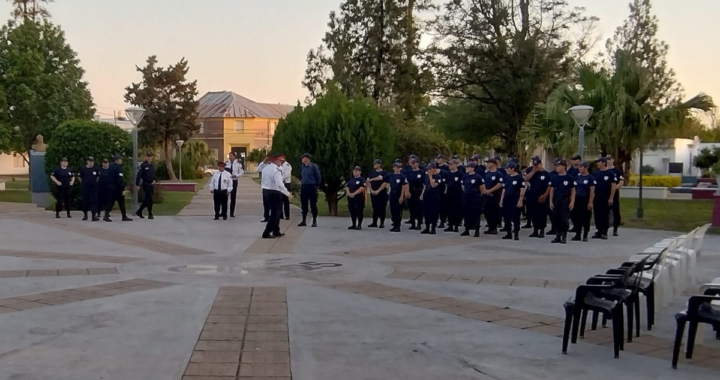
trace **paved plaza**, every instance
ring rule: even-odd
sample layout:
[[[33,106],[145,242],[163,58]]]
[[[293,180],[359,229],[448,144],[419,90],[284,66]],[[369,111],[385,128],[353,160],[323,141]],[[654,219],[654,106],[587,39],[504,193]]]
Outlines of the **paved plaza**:
[[[347,231],[347,218],[318,218],[319,228],[296,228],[300,211],[292,210],[291,220],[280,223],[287,236],[271,240],[260,239],[262,206],[259,185],[243,177],[238,194],[238,217],[224,222],[212,220],[212,199],[205,189],[178,216],[128,222],[91,223],[73,219],[54,219],[54,215],[30,206],[0,204],[0,380],[229,380],[233,379],[314,380],[366,380],[383,379],[444,380],[486,379],[507,380],[542,379],[671,379],[716,380],[720,375],[720,345],[710,328],[704,330],[704,342],[690,362],[683,359],[677,371],[670,368],[674,313],[683,308],[686,296],[658,313],[656,329],[647,333],[643,317],[641,337],[627,344],[619,359],[613,359],[610,328],[590,332],[565,355],[560,354],[564,302],[573,295],[576,286],[591,276],[617,266],[631,255],[674,233],[670,232],[621,229],[621,237],[587,243],[550,244],[550,240],[529,239],[525,230],[520,241],[503,241],[498,237],[462,238],[456,234],[421,235],[415,231],[392,234],[386,230]],[[707,235],[700,263],[702,281],[720,277],[720,237]]]

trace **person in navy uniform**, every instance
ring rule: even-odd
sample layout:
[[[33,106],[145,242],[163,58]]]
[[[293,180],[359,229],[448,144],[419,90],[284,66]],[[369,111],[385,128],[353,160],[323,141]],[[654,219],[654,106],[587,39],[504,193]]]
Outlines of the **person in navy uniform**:
[[[501,238],[507,240],[512,239],[519,240],[520,222],[520,212],[523,206],[523,201],[525,190],[525,183],[523,177],[517,173],[518,167],[514,162],[509,162],[506,167],[507,174],[501,179],[502,192],[501,199],[501,205],[506,228],[506,235]]]
[[[507,173],[506,168],[506,166],[502,165],[502,159],[499,155],[495,155],[493,158],[497,163],[496,167],[498,171],[502,174],[503,178]]]
[[[550,175],[544,168],[540,157],[536,155],[532,157],[532,166],[526,170],[523,180],[529,184],[529,190],[525,193],[527,194],[528,218],[531,222],[534,231],[528,237],[545,238],[545,229],[547,225],[548,211],[547,200],[549,193]]]
[[[148,219],[154,219],[153,210],[153,201],[154,187],[156,179],[155,168],[152,163],[153,159],[153,152],[147,152],[145,161],[140,165],[135,182],[135,186],[141,186],[144,194],[144,198],[142,203],[136,214],[139,218],[144,219],[143,210],[147,208],[148,214]]]
[[[599,170],[594,173],[595,181],[595,195],[593,200],[593,204],[595,224],[597,231],[592,237],[594,239],[601,239],[606,240],[609,228],[609,217],[614,200],[617,187],[618,179],[615,172],[608,168],[608,162],[605,157],[601,157],[596,161]]]
[[[462,162],[460,156],[456,154],[452,156],[453,161],[454,160],[457,160],[458,164],[457,168],[460,172],[464,174],[466,172],[465,167],[461,162]]]
[[[466,168],[466,174],[461,178],[463,192],[462,195],[462,210],[464,217],[464,225],[465,229],[460,236],[470,236],[470,231],[474,231],[474,237],[480,237],[480,218],[482,210],[482,195],[485,191],[485,182],[482,176],[474,171],[478,165],[474,162],[470,162]],[[456,183],[455,177],[451,180]]]
[[[496,158],[491,158],[486,161],[487,169],[484,179],[485,184],[484,201],[484,205],[483,210],[487,224],[487,229],[483,234],[497,235],[501,217],[500,202],[502,194],[502,181],[503,175],[498,169],[499,163]]]
[[[575,229],[575,236],[571,239],[574,241],[580,241],[587,242],[590,228],[596,179],[588,173],[589,164],[586,162],[581,162],[578,169],[579,173],[575,178],[575,206],[571,212],[571,216]]]
[[[385,180],[390,189],[389,194],[389,198],[392,227],[389,232],[400,232],[401,230],[403,203],[408,192],[408,183],[406,177],[402,172],[403,166],[400,161],[393,162],[393,173],[386,176]]]
[[[545,233],[549,236],[551,236],[556,235],[557,231],[556,232],[555,225],[554,216],[550,209],[549,205],[549,201],[545,203],[546,207],[546,211],[549,216],[550,224],[550,230]],[[558,175],[557,171],[553,170],[548,172],[551,181]],[[553,162],[553,166],[560,160],[560,158],[556,158]]]
[[[89,156],[86,160],[86,165],[78,172],[78,179],[81,185],[82,210],[84,215],[82,221],[88,221],[88,212],[90,212],[92,221],[95,222],[99,220],[98,195],[98,169],[95,165],[93,156]]]
[[[110,178],[113,187],[111,188],[112,196],[110,203],[110,211],[117,201],[117,204],[122,216],[122,221],[132,221],[132,219],[127,216],[126,209],[124,192],[125,188],[125,183],[122,165],[122,155],[116,154],[113,158],[114,162],[109,169]],[[109,221],[109,210],[106,217]]]
[[[556,243],[567,244],[567,235],[569,228],[569,224],[570,214],[574,207],[576,194],[575,183],[575,178],[571,176],[567,173],[567,163],[564,159],[556,162],[555,167],[558,174],[550,184],[550,207],[554,215],[554,219],[556,222],[556,236],[551,243]]]
[[[366,186],[365,188],[366,180],[361,175],[361,168],[357,165],[353,170],[352,177],[348,181],[345,189],[348,199],[348,207],[351,217],[352,225],[347,228],[350,230],[362,230],[363,217],[366,199]]]
[[[445,178],[450,169],[448,164],[445,161],[444,155],[440,154],[436,156],[435,165],[436,163],[436,171],[443,179],[438,187],[438,190],[440,194],[439,215],[439,224],[437,227],[441,229],[445,228],[445,225],[448,219],[448,201],[446,191],[446,183]]]
[[[386,184],[386,177],[390,174],[382,169],[382,159],[376,159],[373,163],[374,169],[368,174],[367,185],[367,190],[370,194],[372,209],[372,223],[367,227],[376,228],[376,227],[383,228],[386,217],[388,198],[388,194]]]
[[[525,183],[526,187],[526,191],[525,196],[523,200],[524,204],[523,203],[523,208],[521,211],[521,220],[525,220],[526,222],[520,229],[532,229],[532,219],[529,214],[528,209],[528,196],[529,188],[527,180]],[[519,172],[524,175],[527,173],[529,166],[525,165],[522,165]]]
[[[606,158],[608,165],[608,169],[614,172],[617,179],[616,190],[614,194],[613,204],[610,206],[612,218],[613,236],[618,236],[618,229],[621,224],[620,201],[620,190],[624,185],[625,180],[623,170],[619,167],[614,166],[614,160],[611,155],[607,155]]]
[[[580,166],[582,159],[580,155],[576,155],[572,157],[571,158],[570,166],[568,169],[568,174],[574,178],[575,178],[579,175],[580,171]]]
[[[408,205],[411,225],[410,230],[420,230],[423,223],[422,204],[420,197],[422,193],[424,184],[424,173],[419,166],[419,161],[415,158],[410,158],[411,170],[405,172],[407,179],[409,188],[408,201]]]
[[[438,168],[436,163],[431,162],[427,167],[427,172],[424,178],[424,183],[420,199],[422,202],[422,209],[425,222],[425,229],[420,233],[425,234],[436,234],[436,229],[439,218],[439,211],[441,199],[440,188],[443,181],[443,178]]]
[[[103,159],[101,166],[98,170],[98,186],[97,191],[99,208],[97,212],[104,211],[103,221],[110,222],[109,216],[112,206],[112,197],[114,193],[113,190],[114,187],[110,177],[109,162],[107,159]]]
[[[449,171],[449,165],[445,162],[445,158],[443,154],[438,154],[435,161],[437,168],[438,169],[442,171]]]
[[[301,166],[301,188],[300,192],[302,216],[302,222],[297,225],[303,227],[307,225],[306,222],[308,211],[308,205],[309,203],[313,218],[312,227],[317,227],[317,217],[318,213],[317,202],[317,194],[318,188],[321,184],[321,174],[319,168],[315,163],[311,162],[311,155],[306,153],[301,156],[302,165]]]
[[[70,213],[72,188],[74,184],[75,177],[72,169],[68,165],[68,159],[63,157],[60,161],[60,165],[56,168],[55,168],[50,177],[56,186],[55,196],[56,200],[56,218],[60,218],[60,212],[64,209],[66,212],[67,218],[71,218],[71,211]]]
[[[459,160],[453,159],[448,162],[449,171],[445,173],[443,184],[446,186],[446,202],[448,222],[448,227],[443,231],[448,232],[458,232],[463,219],[463,180],[464,174],[459,169]],[[478,224],[479,222],[479,214],[478,216]]]

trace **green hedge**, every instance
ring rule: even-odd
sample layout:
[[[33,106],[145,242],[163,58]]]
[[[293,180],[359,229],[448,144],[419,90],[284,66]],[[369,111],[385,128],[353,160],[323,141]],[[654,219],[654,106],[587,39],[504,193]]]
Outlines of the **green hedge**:
[[[193,162],[189,160],[183,160],[182,165],[182,174],[183,178],[188,180],[193,179],[202,179],[204,176],[204,171],[197,169],[197,165]],[[160,160],[155,163],[156,171],[156,178],[159,180],[168,180],[170,179],[168,171],[166,165],[165,161]],[[175,158],[172,162],[173,169],[177,178],[179,178],[179,160]]]
[[[642,184],[646,187],[679,187],[681,184],[681,177],[677,176],[654,176],[650,175],[646,176],[644,174]],[[629,177],[628,186],[638,186],[639,182],[639,176],[633,175]]]

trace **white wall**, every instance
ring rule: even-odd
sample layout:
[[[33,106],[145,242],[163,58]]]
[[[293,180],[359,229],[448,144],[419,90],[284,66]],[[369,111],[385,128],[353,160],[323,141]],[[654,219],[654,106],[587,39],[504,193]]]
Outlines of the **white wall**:
[[[24,162],[23,158],[20,156],[15,157],[12,155],[0,154],[0,175],[6,176],[21,175],[29,175],[29,169],[28,164]]]

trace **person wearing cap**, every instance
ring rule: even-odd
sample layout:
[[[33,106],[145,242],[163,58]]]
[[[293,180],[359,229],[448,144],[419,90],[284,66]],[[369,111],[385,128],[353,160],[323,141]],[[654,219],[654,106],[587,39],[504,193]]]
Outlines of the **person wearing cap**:
[[[549,211],[546,200],[549,196],[550,191],[549,187],[551,179],[549,174],[544,168],[541,159],[536,155],[531,158],[532,163],[532,167],[528,168],[524,176],[524,181],[529,184],[529,188],[526,193],[527,197],[528,211],[528,223],[533,228],[533,232],[528,237],[545,238],[545,229],[547,225],[548,211]]]
[[[301,199],[302,221],[298,226],[303,227],[307,225],[306,221],[308,213],[308,204],[309,204],[313,219],[312,227],[317,227],[317,216],[318,212],[317,203],[317,196],[318,188],[321,183],[321,176],[319,168],[315,163],[311,162],[311,158],[310,154],[306,153],[301,156],[302,163],[301,168],[301,186],[300,195]]]
[[[88,221],[88,212],[90,212],[92,221],[95,222],[99,220],[98,195],[98,186],[99,174],[98,169],[95,165],[93,156],[86,157],[86,165],[79,170],[78,179],[81,184],[81,188],[82,210],[84,215],[82,221]]]
[[[390,174],[382,169],[382,159],[376,159],[373,163],[374,169],[369,173],[367,181],[367,190],[370,195],[372,208],[372,223],[367,227],[375,228],[377,227],[384,228],[384,222],[386,218],[388,195],[386,184],[386,177]]]
[[[567,234],[569,230],[569,220],[571,211],[574,207],[576,193],[575,184],[575,178],[571,176],[567,173],[567,162],[562,159],[556,161],[555,165],[555,169],[558,174],[550,183],[550,200],[549,204],[555,221],[556,236],[551,243],[556,243],[567,244]]]
[[[236,200],[238,188],[238,179],[244,175],[243,167],[241,163],[236,157],[236,153],[231,151],[228,155],[228,160],[225,164],[225,169],[231,176],[233,182],[233,186],[232,190],[229,194],[230,205],[229,206],[229,211],[230,217],[235,217]],[[288,208],[289,210],[289,203]]]
[[[443,183],[447,189],[445,193],[448,225],[444,232],[458,232],[463,219],[463,179],[464,175],[458,168],[459,164],[459,160],[455,159],[451,159],[448,164],[450,170],[445,173]],[[479,218],[479,204],[478,206],[478,220]],[[479,198],[481,193],[477,193]]]
[[[497,169],[503,176],[504,177],[507,173],[503,164],[502,166],[502,159],[499,155],[495,155],[493,158],[497,163]]]
[[[482,194],[486,191],[484,178],[479,173],[474,172],[477,167],[477,162],[471,161],[466,168],[466,172],[462,178],[462,202],[461,206],[464,219],[464,230],[460,236],[469,236],[474,229],[474,237],[480,237],[480,220],[482,209]],[[452,182],[455,182],[455,176],[452,176]]]
[[[594,239],[601,239],[606,240],[609,228],[609,218],[617,187],[618,179],[615,172],[608,168],[608,161],[604,156],[596,160],[598,169],[594,174],[595,180],[595,195],[593,201],[593,205],[595,224],[597,231],[592,237]]]
[[[436,157],[435,161],[437,168],[438,169],[444,171],[449,171],[449,167],[445,160],[445,158],[443,154],[438,154]]]
[[[386,176],[385,179],[390,189],[388,198],[389,199],[392,227],[389,232],[400,232],[401,229],[403,206],[405,198],[409,191],[407,179],[403,172],[403,166],[401,161],[397,161],[393,163],[393,173]]]
[[[408,183],[409,190],[408,199],[408,207],[410,215],[410,230],[421,230],[423,222],[422,203],[420,198],[424,186],[425,178],[424,179],[425,173],[419,168],[419,162],[417,158],[412,158],[409,160],[411,167],[411,169],[405,173]]]
[[[436,163],[436,172],[442,177],[442,181],[440,183],[438,187],[438,191],[440,195],[439,210],[439,223],[438,228],[443,229],[445,228],[445,225],[448,219],[448,201],[446,187],[447,183],[445,179],[449,171],[449,167],[445,160],[444,155],[440,154],[436,156],[435,165]]]
[[[54,169],[50,177],[56,186],[55,194],[56,202],[56,218],[60,218],[60,212],[64,209],[66,212],[67,218],[71,218],[71,202],[72,188],[75,179],[73,171],[68,165],[68,159],[63,157],[60,161],[60,165]]]
[[[620,201],[620,190],[624,185],[624,179],[625,181],[623,170],[619,167],[614,166],[614,160],[612,156],[608,155],[606,157],[608,169],[614,172],[617,179],[616,188],[612,205],[611,206],[612,223],[613,231],[613,236],[618,236],[618,229],[621,224]]]
[[[580,155],[576,155],[572,157],[571,156],[570,166],[568,169],[568,174],[574,178],[576,178],[579,174],[579,170],[582,159]]]
[[[362,224],[364,216],[364,211],[366,200],[366,179],[361,176],[361,170],[360,166],[355,166],[352,172],[352,177],[347,182],[345,189],[348,199],[348,207],[351,219],[352,225],[347,228],[350,230],[362,230]]]
[[[586,161],[579,164],[579,173],[575,179],[575,206],[571,212],[571,217],[575,230],[575,236],[571,239],[574,241],[580,241],[587,242],[590,229],[596,180],[589,172],[589,165]]]
[[[233,191],[234,185],[232,175],[230,172],[226,171],[226,163],[222,161],[217,161],[218,169],[211,177],[209,185],[213,197],[214,209],[214,220],[219,220],[220,217],[227,221],[228,213],[227,215],[228,207],[228,196]]]
[[[457,168],[460,172],[464,174],[465,172],[465,166],[462,164],[463,162],[458,154],[456,154],[452,156],[452,160],[456,160],[458,163]]]
[[[484,212],[487,225],[487,229],[483,234],[497,235],[501,217],[500,208],[500,201],[502,194],[502,181],[503,175],[498,169],[499,161],[494,157],[487,160],[487,170],[484,178],[485,182],[484,201],[483,212]]]
[[[547,213],[549,216],[550,230],[545,233],[549,236],[554,236],[557,232],[555,226],[554,214],[552,212],[549,207],[549,202],[546,202],[547,208]],[[563,160],[558,157],[553,160],[553,170],[549,171],[549,176],[551,181],[559,174],[555,169],[555,167],[560,160]]]
[[[109,171],[110,164],[108,159],[103,159],[101,165],[98,169],[97,196],[98,200],[98,218],[101,211],[105,213],[103,220],[109,223],[109,213],[112,207],[112,197],[114,193],[113,189],[114,186],[110,177],[110,169]]]
[[[109,218],[109,214],[116,202],[117,204],[122,216],[122,221],[132,221],[132,219],[127,216],[124,193],[126,184],[123,172],[122,161],[122,155],[117,154],[113,157],[114,163],[110,165],[109,171],[110,179],[112,184],[111,191],[111,198],[109,207],[106,210],[105,221],[111,221]]]
[[[427,172],[423,179],[424,181],[422,191],[420,195],[420,199],[422,202],[422,208],[425,225],[425,229],[420,233],[425,234],[436,234],[436,230],[439,218],[439,211],[441,199],[440,188],[443,181],[443,176],[441,175],[436,163],[432,162],[426,166]]]
[[[136,212],[135,215],[144,220],[143,210],[147,208],[148,214],[148,219],[154,219],[153,212],[153,203],[154,187],[156,180],[155,168],[153,164],[153,152],[146,152],[146,158],[140,166],[135,181],[135,186],[141,186],[144,195],[143,200],[139,208]]]
[[[502,209],[504,220],[504,224],[506,227],[506,235],[501,238],[507,240],[512,239],[519,240],[520,222],[520,212],[523,206],[523,200],[525,193],[525,182],[522,176],[518,175],[518,165],[513,162],[509,162],[506,167],[507,174],[501,179],[503,188],[500,202]]]
[[[269,154],[271,163],[264,168],[262,174],[261,185],[263,193],[263,197],[268,199],[270,211],[268,220],[261,238],[268,239],[281,237],[285,235],[280,232],[280,215],[282,212],[282,196],[284,195],[291,199],[293,195],[284,187],[283,176],[281,166],[286,157],[282,153]]]

